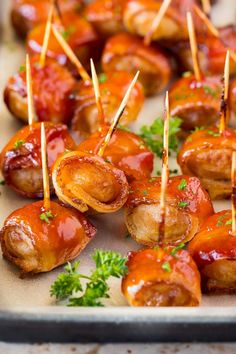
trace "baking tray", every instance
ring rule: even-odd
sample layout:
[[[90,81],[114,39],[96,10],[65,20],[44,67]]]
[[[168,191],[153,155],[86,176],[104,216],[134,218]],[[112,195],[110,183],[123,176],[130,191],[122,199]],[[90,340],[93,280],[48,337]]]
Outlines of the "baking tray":
[[[107,301],[105,308],[69,308],[61,306],[56,306],[49,294],[49,288],[63,267],[46,274],[20,280],[18,271],[0,257],[0,340],[28,342],[42,341],[67,342],[120,342],[133,341],[137,342],[158,341],[234,341],[236,337],[236,296],[204,296],[201,307],[195,308],[129,308],[120,291],[120,280],[111,280],[111,299]],[[127,233],[123,218],[123,210],[118,213],[93,217],[92,221],[99,230],[96,237],[88,246],[81,255],[81,271],[87,273],[92,266],[89,255],[97,248],[115,250],[125,254],[130,250],[138,249],[137,243],[125,237]],[[9,22],[9,0],[0,0],[1,35],[0,58],[0,91],[2,91],[9,76],[17,70],[24,58],[24,47],[15,37]],[[30,202],[16,195],[6,187],[0,186],[0,221],[1,225],[10,212]],[[163,96],[158,96],[146,101],[145,106],[133,128],[138,132],[140,125],[151,123],[163,110]],[[1,118],[0,149],[9,139],[21,126],[8,112],[5,107],[0,92],[0,114]],[[213,19],[216,24],[222,25],[234,22],[236,13],[236,0],[222,0],[214,7]],[[231,207],[229,202],[222,201],[215,203],[215,210]],[[176,161],[171,159],[171,168],[176,168]],[[160,161],[156,161],[156,170],[160,165]]]

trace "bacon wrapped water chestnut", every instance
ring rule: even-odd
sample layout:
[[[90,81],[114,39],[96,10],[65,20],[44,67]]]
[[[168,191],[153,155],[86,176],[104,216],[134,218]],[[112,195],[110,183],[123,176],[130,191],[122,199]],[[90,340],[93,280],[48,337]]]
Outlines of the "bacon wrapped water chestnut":
[[[70,72],[55,61],[48,58],[44,66],[39,65],[39,56],[35,56],[31,58],[31,67],[33,79],[33,95],[36,114],[39,121],[50,121],[54,123],[69,123],[72,117],[75,103],[75,98],[73,94],[76,86],[76,82]],[[16,74],[9,79],[4,92],[4,100],[10,112],[16,117],[26,122],[28,121],[27,103],[26,66],[21,66]]]
[[[199,80],[196,79],[195,75],[191,75],[181,78],[174,83],[170,90],[170,109],[171,115],[180,117],[183,121],[182,126],[182,130],[187,133],[193,130],[197,127],[214,125],[219,120],[220,100],[221,97],[222,85],[220,77],[203,77]]]
[[[99,122],[98,115],[92,83],[85,81],[79,83],[77,92],[76,93],[76,106],[72,122],[72,129],[80,135],[87,136],[97,131],[101,122]],[[109,73],[100,75],[100,86],[101,98],[105,119],[107,123],[110,123],[126,91],[132,80],[132,75],[126,72],[111,72]],[[125,110],[120,122],[122,125],[126,125],[135,120],[143,105],[144,97],[142,86],[138,83],[136,83],[132,91]]]
[[[59,30],[66,41],[83,65],[88,64],[90,57],[97,59],[101,51],[101,45],[99,45],[99,40],[95,31],[88,21],[74,12],[65,12],[61,22],[57,24]],[[42,49],[46,23],[43,23],[38,26],[28,33],[26,45],[27,47],[27,51],[31,54],[40,54]],[[65,53],[58,42],[53,33],[51,33],[46,53],[47,57],[51,58],[58,61],[62,66],[67,64],[73,72],[74,68],[71,64]]]
[[[104,72],[112,72],[118,70],[128,71],[133,74],[138,70],[140,70],[139,80],[143,86],[144,90],[146,96],[154,95],[162,91],[167,85],[170,79],[171,73],[171,65],[170,60],[166,54],[161,49],[156,46],[146,46],[141,39],[133,35],[125,33],[121,33],[109,38],[104,49],[102,57],[102,67]]]
[[[122,16],[122,7],[126,2],[126,0],[95,0],[87,5],[85,9],[85,14],[86,18],[94,27],[99,34],[104,37],[107,37],[118,33],[124,31],[123,21]]]
[[[174,245],[189,241],[199,230],[204,220],[213,213],[213,206],[207,193],[203,188],[198,178],[185,176],[169,177],[166,192],[166,214],[165,235],[164,244]],[[160,201],[161,187],[161,177],[157,177],[149,179],[130,183],[130,193],[126,205],[126,225],[131,236],[139,243],[152,247],[158,244],[161,219]]]
[[[201,274],[202,284],[202,291],[209,293],[235,293],[236,289],[236,238],[232,231],[232,214],[231,210],[224,210],[217,213],[208,218],[204,223],[200,231],[190,243],[188,249],[196,263]]]
[[[40,123],[35,123],[30,126],[26,126],[15,134],[1,152],[0,157],[0,164],[3,176],[7,185],[21,195],[29,198],[42,197],[43,192],[42,169],[41,155],[40,134]],[[64,153],[67,150],[76,150],[76,145],[69,133],[67,127],[61,124],[54,124],[47,122],[45,125],[47,144],[48,162],[50,169],[59,155]],[[53,190],[52,185],[51,187],[51,193]]]
[[[0,233],[0,239],[3,255],[3,257],[19,267],[23,273],[34,273],[47,272],[77,257],[95,235],[96,230],[85,217],[85,216],[76,210],[61,205],[55,202],[50,202],[50,211],[45,211],[42,200],[28,205],[13,212],[5,221],[2,229]]]
[[[231,193],[231,179],[230,175],[231,163],[233,151],[236,151],[236,132],[232,129],[226,128],[222,135],[217,127],[209,127],[195,132],[190,135],[180,149],[177,159],[183,173],[184,174],[192,176],[197,176],[201,181],[204,187],[209,193],[212,199],[221,199],[230,197]]]
[[[153,169],[154,157],[153,153],[148,148],[140,137],[129,131],[117,128],[114,133],[104,153],[104,159],[108,161],[121,170],[124,171],[126,176],[129,181],[142,179],[150,177]],[[96,153],[100,146],[108,131],[109,127],[105,125],[97,132],[93,134],[88,138],[80,143],[78,147],[79,151],[84,151],[88,153]]]
[[[24,38],[28,32],[42,22],[46,22],[48,13],[51,5],[52,1],[48,0],[12,0],[11,17],[11,21],[14,28],[18,35]],[[57,0],[57,4],[60,10],[60,12],[63,16],[63,12],[72,11],[79,13],[82,8],[83,2],[82,0]]]
[[[168,248],[147,249],[136,252],[130,252],[127,264],[128,270],[128,274],[122,279],[122,291],[128,302],[132,306],[199,306],[201,299],[200,276],[196,265],[187,251],[168,247]]]
[[[98,156],[79,151],[75,151],[66,154],[58,158],[53,166],[52,177],[56,194],[61,201],[74,207],[82,212],[86,212],[90,208],[102,213],[111,213],[120,209],[126,202],[128,195],[128,183],[126,178],[124,172],[118,169]]]
[[[232,51],[236,51],[236,26],[230,26],[219,28],[219,37],[214,36],[209,33],[205,34],[199,34],[197,38],[198,46],[199,63],[201,71],[206,75],[221,75],[223,71],[224,67],[225,58],[227,50],[229,47]],[[171,47],[171,51],[177,56],[181,71],[192,71],[193,69],[192,59],[189,41],[185,40],[186,41],[180,41]],[[232,75],[236,73],[236,64],[235,59],[231,58],[230,65],[230,74]]]

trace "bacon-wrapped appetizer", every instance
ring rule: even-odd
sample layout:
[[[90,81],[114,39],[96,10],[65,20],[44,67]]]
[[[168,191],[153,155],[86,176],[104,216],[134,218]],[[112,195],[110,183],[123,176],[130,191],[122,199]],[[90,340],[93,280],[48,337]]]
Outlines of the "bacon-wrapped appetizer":
[[[236,238],[232,231],[232,214],[231,210],[224,210],[213,215],[205,221],[200,231],[190,243],[188,248],[200,271],[202,280],[202,288],[204,292],[232,293],[236,291]]]
[[[203,77],[199,80],[196,79],[195,75],[189,75],[191,76],[181,78],[174,83],[170,90],[170,107],[171,115],[180,117],[183,121],[182,126],[183,131],[189,132],[197,127],[204,126],[209,126],[215,124],[219,119],[219,115],[221,92],[222,83],[221,82],[220,77]]]
[[[128,195],[128,183],[126,178],[124,172],[116,168],[110,163],[95,155],[89,154],[79,151],[75,151],[66,154],[58,158],[53,166],[52,179],[56,194],[60,200],[74,207],[82,212],[86,212],[90,208],[102,213],[110,213],[119,210],[126,202]]]
[[[212,199],[221,199],[230,197],[231,193],[230,169],[233,150],[236,151],[236,133],[233,129],[227,128],[225,129],[223,134],[219,134],[219,129],[215,127],[212,127],[204,130],[197,131],[190,135],[186,141],[182,146],[178,155],[178,163],[180,166],[183,173],[187,175],[199,177],[203,185],[210,195]]]
[[[34,102],[36,114],[39,121],[50,121],[54,123],[69,123],[72,116],[75,103],[75,98],[73,94],[76,85],[76,81],[68,70],[53,60],[48,58],[44,66],[39,65],[39,56],[35,56],[31,58],[31,67],[33,78],[33,82]],[[4,100],[10,112],[16,117],[26,122],[28,121],[27,104],[27,96],[26,73],[25,67],[23,65],[16,74],[9,79],[4,92]]]
[[[153,22],[162,5],[162,1],[150,0],[148,2],[145,0],[128,0],[124,6],[123,15],[123,19],[126,29],[130,32],[138,35],[144,37],[148,34],[151,28]],[[152,40],[158,40],[162,39],[167,40],[173,39],[177,41],[182,38],[187,38],[187,28],[180,11],[174,6],[169,6],[158,27],[152,35]]]
[[[32,29],[42,22],[46,22],[48,13],[50,8],[51,0],[12,0],[11,18],[12,24],[17,33],[22,37],[26,37],[27,33]],[[61,14],[68,11],[73,11],[77,12],[81,9],[83,1],[81,0],[57,0],[57,4],[60,10]]]
[[[166,193],[166,219],[164,244],[177,244],[189,241],[199,230],[204,220],[213,213],[213,206],[207,193],[203,188],[198,178],[185,176],[178,176],[174,177],[170,177],[168,181]],[[126,225],[131,235],[137,242],[151,247],[157,244],[159,237],[159,231],[161,220],[160,206],[161,184],[161,177],[157,177],[147,180],[132,182],[130,186],[130,193],[126,205]]]
[[[43,192],[42,173],[41,148],[40,145],[40,123],[35,123],[25,127],[16,133],[9,142],[3,149],[0,155],[0,164],[3,176],[7,185],[23,196],[29,198],[42,197]],[[50,168],[59,155],[63,154],[67,150],[76,150],[76,145],[69,133],[66,126],[60,124],[54,125],[48,122],[45,125],[47,143],[48,163]],[[51,187],[51,193],[53,190],[52,185]]]
[[[123,70],[134,74],[138,69],[140,72],[139,80],[143,86],[145,94],[148,96],[156,94],[162,91],[167,85],[170,79],[171,71],[171,66],[169,58],[165,55],[163,51],[156,46],[149,47],[145,45],[141,39],[130,34],[122,33],[114,36],[108,39],[102,57],[102,67],[105,72],[112,72],[118,70]]]
[[[126,0],[95,0],[87,5],[85,11],[85,15],[87,19],[95,28],[98,33],[105,37],[118,33],[124,30],[122,18],[122,7]]]
[[[79,83],[76,95],[76,107],[72,121],[72,129],[82,135],[87,136],[97,131],[100,123],[98,117],[96,105],[92,83],[84,81]],[[106,122],[111,122],[113,116],[117,109],[124,94],[132,80],[132,75],[126,72],[113,72],[106,74],[101,74],[100,79],[100,85],[101,99],[103,107],[105,119]],[[140,84],[136,83],[132,91],[124,113],[121,120],[121,125],[126,125],[135,120],[142,107],[144,100],[144,96],[142,88]]]
[[[126,176],[129,181],[142,179],[150,177],[153,169],[154,155],[148,148],[140,137],[131,132],[118,128],[114,133],[104,153],[104,159],[108,161],[121,170],[125,172]],[[101,142],[107,134],[109,127],[104,125],[100,130],[92,135],[77,146],[80,151],[84,151],[88,153],[96,153],[101,145]]]
[[[232,49],[234,52],[236,49],[236,26],[228,26],[219,29],[219,38],[209,34],[198,35],[197,39],[198,43],[199,63],[201,71],[206,75],[220,75],[223,71],[226,52],[228,48]],[[182,71],[192,71],[193,67],[190,47],[188,40],[184,41],[181,41],[171,48],[173,52],[178,58],[180,66]],[[236,74],[236,64],[235,59],[231,58],[230,67],[230,74]]]
[[[6,220],[0,234],[1,245],[4,258],[5,258],[19,267],[23,273],[32,273],[47,272],[77,257],[96,233],[96,230],[85,217],[79,211],[71,209],[51,201],[50,210],[45,211],[42,200],[14,211]]]
[[[231,82],[229,89],[230,90],[229,93],[229,105],[230,111],[236,115],[236,78],[234,78]]]
[[[147,249],[136,252],[131,252],[127,263],[128,273],[122,280],[122,291],[128,302],[132,306],[199,306],[201,299],[200,276],[196,265],[187,251],[168,247],[168,248]]]
[[[58,25],[61,33],[68,43],[76,55],[83,64],[86,65],[91,57],[96,59],[98,56],[98,51],[100,54],[101,47],[98,43],[98,39],[97,35],[92,27],[87,20],[79,16],[74,12],[67,12],[63,14],[62,24]],[[29,53],[33,54],[37,54],[41,53],[45,31],[45,24],[43,23],[36,27],[31,31],[29,33],[27,37],[27,49]],[[49,40],[46,56],[50,58],[57,60],[61,65],[66,65],[68,61],[67,55],[66,55],[55,37],[53,33],[52,33]],[[71,68],[72,70],[75,68]]]

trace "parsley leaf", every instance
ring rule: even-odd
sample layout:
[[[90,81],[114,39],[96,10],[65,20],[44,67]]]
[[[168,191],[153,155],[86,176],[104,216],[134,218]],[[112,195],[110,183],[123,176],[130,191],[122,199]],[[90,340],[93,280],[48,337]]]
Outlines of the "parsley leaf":
[[[50,222],[49,218],[50,219],[52,219],[54,216],[51,211],[48,211],[44,212],[40,214],[40,220],[41,220],[49,224]]]
[[[67,27],[65,30],[61,32],[61,34],[64,39],[65,40],[67,41],[70,37],[76,30],[75,26],[71,25],[72,26]]]
[[[178,203],[178,207],[184,208],[185,207],[189,205],[190,204],[186,201],[181,201]]]
[[[16,149],[22,146],[25,142],[24,140],[17,140],[14,144],[14,148]]]
[[[179,245],[174,248],[171,252],[171,255],[175,257],[177,252],[185,247],[185,243],[180,243]]]
[[[26,72],[26,68],[25,65],[21,65],[18,70],[20,72],[18,73],[22,73]]]
[[[226,221],[225,223],[226,227],[228,225],[232,225],[232,219],[230,219]]]
[[[192,76],[192,72],[191,71],[187,71],[183,73],[182,76],[182,77],[186,78]]]
[[[169,262],[164,262],[162,265],[162,269],[167,272],[171,272],[172,270]]]
[[[164,124],[163,120],[159,117],[159,118],[155,119],[153,123],[150,126],[144,125],[141,127],[139,135],[146,143],[149,147],[157,156],[161,158],[162,156],[163,142]],[[169,147],[170,151],[172,151],[176,152],[177,150],[179,141],[176,135],[180,130],[180,126],[182,122],[182,120],[178,117],[173,117],[170,119],[169,130]]]
[[[127,259],[118,253],[111,251],[96,250],[92,256],[95,263],[96,269],[92,271],[90,276],[86,276],[77,272],[79,264],[77,261],[73,266],[69,263],[65,268],[66,273],[60,274],[52,286],[50,292],[51,296],[55,296],[57,300],[68,300],[68,306],[104,306],[100,299],[109,298],[109,287],[106,281],[111,277],[119,278],[125,275],[127,271],[126,263]],[[84,285],[81,284],[81,279],[86,279],[87,283]],[[75,296],[77,292],[79,296]]]
[[[187,186],[187,181],[184,179],[183,178],[178,186],[178,190],[185,190]]]
[[[101,73],[98,77],[99,84],[100,83],[105,83],[107,80],[107,75],[105,73]]]

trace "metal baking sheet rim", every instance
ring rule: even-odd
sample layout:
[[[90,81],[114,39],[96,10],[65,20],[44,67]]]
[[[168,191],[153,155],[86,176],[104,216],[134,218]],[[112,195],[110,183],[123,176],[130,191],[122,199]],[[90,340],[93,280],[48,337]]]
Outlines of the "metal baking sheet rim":
[[[16,308],[0,311],[0,340],[4,341],[25,342],[78,342],[82,343],[91,342],[188,342],[196,341],[203,342],[212,342],[235,341],[236,337],[236,307],[227,307],[223,308],[213,307],[209,309],[203,308],[127,308],[125,307],[117,309],[109,308],[85,308],[75,309],[54,307],[50,308],[44,307],[24,309]]]

